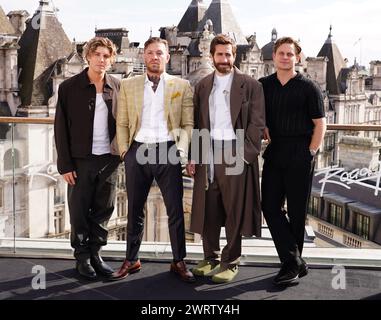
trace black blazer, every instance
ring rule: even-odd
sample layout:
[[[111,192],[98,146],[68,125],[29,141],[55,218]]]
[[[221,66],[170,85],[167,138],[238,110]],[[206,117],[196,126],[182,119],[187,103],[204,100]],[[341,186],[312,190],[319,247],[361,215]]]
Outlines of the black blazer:
[[[66,80],[59,86],[54,127],[55,139],[57,154],[57,169],[60,174],[71,172],[75,170],[73,158],[84,158],[92,154],[93,130],[93,125],[95,112],[96,88],[90,81],[87,74],[88,67],[84,71]],[[112,154],[118,155],[118,151],[116,145],[116,120],[117,97],[120,86],[120,81],[114,77],[106,74],[103,97],[108,108],[108,127]]]

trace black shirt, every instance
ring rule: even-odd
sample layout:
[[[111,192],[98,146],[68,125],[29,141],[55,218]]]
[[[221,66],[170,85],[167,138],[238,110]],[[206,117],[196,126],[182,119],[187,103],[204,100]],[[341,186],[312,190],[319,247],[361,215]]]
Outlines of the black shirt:
[[[283,86],[278,79],[276,73],[258,80],[263,84],[265,98],[266,114],[266,124],[269,129],[270,135],[272,139],[279,137],[298,137],[307,136],[311,137],[313,132],[314,126],[312,119],[317,119],[325,117],[323,97],[320,89],[316,84],[299,73],[295,77],[291,79]]]
[[[309,150],[309,146],[313,132],[314,126],[312,119],[317,119],[325,117],[323,97],[320,88],[316,84],[299,73],[295,77],[291,79],[283,86],[278,79],[276,73],[259,80],[263,85],[265,99],[266,117],[266,124],[269,130],[271,140],[271,144],[267,147],[263,157],[266,159],[282,163],[300,160],[311,160],[311,156]]]

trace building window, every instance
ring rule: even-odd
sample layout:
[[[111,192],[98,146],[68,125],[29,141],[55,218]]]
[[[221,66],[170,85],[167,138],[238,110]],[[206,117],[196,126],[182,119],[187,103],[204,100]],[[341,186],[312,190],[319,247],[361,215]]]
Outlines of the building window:
[[[264,76],[268,76],[270,73],[270,69],[268,64],[265,64],[264,72]]]
[[[117,239],[117,241],[126,241],[126,232],[122,231],[120,232],[118,232],[116,237]]]
[[[117,217],[123,217],[127,216],[126,195],[124,194],[119,194],[117,197]]]
[[[118,168],[117,184],[117,188],[121,190],[125,190],[126,188],[125,171],[123,166],[120,166],[119,170]]]
[[[65,203],[65,200],[63,192],[61,190],[61,186],[59,183],[58,185],[54,187],[54,205],[61,205]]]
[[[3,208],[4,204],[4,188],[1,184],[0,189],[0,208]]]
[[[355,224],[354,229],[355,227],[354,233],[363,238],[367,240],[369,239],[370,222],[370,218],[367,216],[357,213],[355,213]]]
[[[329,222],[334,225],[341,228],[342,226],[342,207],[335,204],[331,203],[329,207]]]
[[[308,213],[314,216],[318,216],[319,210],[319,199],[316,197],[311,196],[310,198],[309,205],[309,209]]]
[[[54,222],[55,234],[60,234],[64,233],[65,224],[64,223],[64,210],[62,209],[58,209],[60,210],[55,210],[54,215]]]
[[[19,151],[15,149],[14,152],[14,159],[12,156],[12,150],[7,150],[4,156],[4,169],[5,171],[12,170],[14,164],[14,168],[16,169],[20,168],[20,158]]]
[[[325,136],[324,151],[329,152],[333,150],[335,145],[335,135],[333,134],[329,134]]]

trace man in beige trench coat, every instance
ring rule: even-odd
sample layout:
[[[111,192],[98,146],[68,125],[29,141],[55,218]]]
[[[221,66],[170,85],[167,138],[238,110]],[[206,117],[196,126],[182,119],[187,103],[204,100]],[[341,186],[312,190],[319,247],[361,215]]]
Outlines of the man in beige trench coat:
[[[236,46],[230,38],[224,35],[218,35],[213,39],[210,51],[216,71],[199,82],[195,89],[194,100],[195,129],[192,138],[191,160],[187,166],[187,173],[195,178],[190,231],[202,234],[204,254],[204,259],[192,270],[195,275],[204,276],[213,275],[212,281],[218,283],[229,282],[237,275],[239,259],[241,255],[241,236],[261,236],[261,219],[258,158],[261,148],[261,139],[265,125],[264,99],[262,85],[254,79],[242,73],[233,66],[236,55]],[[220,261],[219,256],[220,248],[219,244],[220,230],[225,225],[227,245],[223,248]],[[205,139],[205,135],[199,133],[201,129],[210,133],[209,147],[205,148]],[[239,167],[239,163],[243,164],[241,170],[234,172],[233,167]]]

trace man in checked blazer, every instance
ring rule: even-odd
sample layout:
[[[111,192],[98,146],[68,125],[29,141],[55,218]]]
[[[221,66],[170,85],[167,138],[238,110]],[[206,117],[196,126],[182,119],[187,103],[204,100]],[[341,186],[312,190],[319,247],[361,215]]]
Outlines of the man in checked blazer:
[[[122,81],[118,102],[117,125],[117,140],[120,153],[125,162],[128,202],[127,246],[126,259],[120,269],[114,273],[112,280],[123,279],[132,273],[139,271],[141,266],[138,256],[143,234],[144,224],[144,214],[143,210],[153,179],[155,179],[162,193],[168,216],[168,224],[173,256],[170,270],[180,276],[183,281],[190,282],[196,281],[193,274],[189,271],[183,259],[186,255],[183,207],[182,199],[183,195],[182,172],[180,158],[186,161],[192,129],[194,124],[193,115],[193,93],[188,81],[168,75],[165,71],[170,58],[168,45],[167,41],[153,36],[144,44],[144,58],[147,71],[144,75]]]

